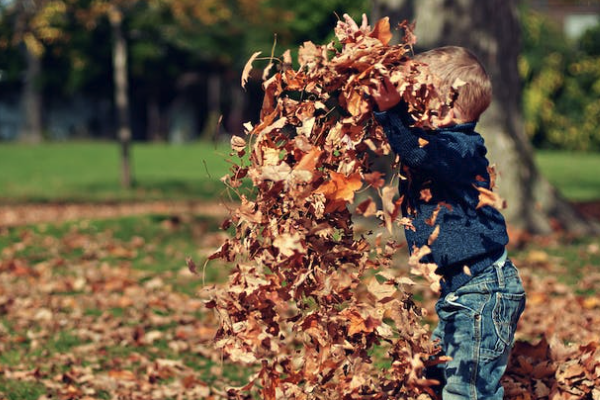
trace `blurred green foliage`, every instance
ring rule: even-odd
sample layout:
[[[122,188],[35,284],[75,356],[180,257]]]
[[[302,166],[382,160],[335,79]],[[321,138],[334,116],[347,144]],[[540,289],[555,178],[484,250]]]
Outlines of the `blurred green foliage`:
[[[246,61],[254,51],[263,51],[262,56],[279,55],[289,48],[294,49],[306,40],[321,43],[331,40],[336,20],[345,11],[357,19],[370,8],[370,0],[345,1],[341,0],[226,0],[160,0],[144,1],[128,0],[124,23],[129,46],[130,81],[137,103],[144,104],[149,99],[156,99],[164,110],[179,93],[177,81],[188,73],[204,75],[212,71],[224,75],[229,85],[239,85],[239,76]],[[523,53],[518,63],[523,83],[523,108],[526,131],[536,148],[600,151],[600,25],[588,31],[576,41],[568,40],[559,27],[541,14],[522,9]],[[68,97],[79,94],[101,98],[112,98],[111,32],[107,19],[93,9],[99,4],[122,4],[123,0],[43,0],[36,12],[15,7],[18,1],[0,2],[0,92],[16,93],[21,86],[26,63],[22,49],[25,36],[35,37],[35,45],[43,49],[43,70],[39,84],[46,99]],[[32,25],[19,37],[15,28],[28,23]],[[221,101],[228,104],[230,100],[226,98]]]
[[[531,11],[522,12],[523,32],[523,50],[519,63],[519,69],[524,83],[523,98],[523,108],[526,131],[536,147],[592,151],[600,150],[600,25],[590,29],[578,40],[569,40],[558,26],[542,15]]]
[[[40,0],[35,8],[19,7],[21,0],[0,3],[0,88],[19,87],[26,61],[22,49],[25,44],[43,55],[43,77],[40,84],[47,95],[71,95],[78,92],[85,92],[97,95],[110,95],[112,70],[111,58],[112,40],[106,12],[107,7],[113,4],[121,8],[124,14],[124,25],[129,47],[130,78],[137,82],[136,89],[145,92],[155,91],[159,88],[166,92],[172,90],[174,81],[185,72],[215,70],[239,75],[246,61],[253,52],[262,51],[264,56],[269,56],[276,41],[275,56],[308,40],[319,43],[331,38],[337,18],[346,12],[356,17],[369,9],[370,0],[359,0],[349,3],[343,0],[226,0],[154,0],[150,1],[128,0]]]

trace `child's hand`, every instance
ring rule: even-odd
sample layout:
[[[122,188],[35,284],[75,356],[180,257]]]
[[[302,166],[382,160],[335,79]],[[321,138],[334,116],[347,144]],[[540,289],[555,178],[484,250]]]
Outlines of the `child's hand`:
[[[402,99],[396,88],[387,76],[384,76],[378,83],[376,87],[370,87],[370,95],[373,99],[375,103],[376,108],[380,111],[386,111],[392,108],[398,104]]]
[[[370,34],[372,30],[368,23],[367,15],[363,13],[362,16],[361,26],[359,27],[355,21],[347,14],[343,14],[344,21],[340,20],[337,23],[335,30],[336,35],[340,38],[350,37],[354,36],[357,32],[361,32],[362,34],[366,36]]]

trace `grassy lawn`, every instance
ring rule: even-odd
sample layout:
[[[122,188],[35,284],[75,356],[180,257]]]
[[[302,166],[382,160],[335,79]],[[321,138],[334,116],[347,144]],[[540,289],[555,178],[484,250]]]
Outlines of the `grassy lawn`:
[[[561,151],[538,151],[536,154],[536,160],[540,169],[553,185],[560,189],[563,195],[570,200],[581,201],[595,200],[600,199],[600,153],[577,153]]]
[[[99,142],[47,143],[39,146],[5,143],[0,144],[0,201],[8,202],[61,201],[85,201],[89,202],[106,201],[176,199],[209,199],[223,195],[224,187],[218,179],[227,174],[230,166],[228,162],[230,149],[227,143],[218,144],[203,142],[181,145],[135,143],[132,152],[133,172],[135,180],[135,190],[127,191],[120,188],[120,171],[119,148],[116,143]],[[600,156],[595,153],[574,153],[555,151],[538,151],[536,158],[542,172],[568,199],[581,201],[600,198],[600,160]]]
[[[0,398],[34,400],[45,398],[146,398],[225,398],[224,388],[241,385],[252,370],[225,360],[213,346],[218,323],[216,315],[204,307],[202,289],[225,281],[231,266],[214,260],[205,266],[206,257],[223,243],[224,234],[219,228],[221,217],[204,217],[183,212],[174,214],[146,215],[107,219],[93,219],[0,228]],[[223,185],[218,179],[228,172],[229,145],[200,143],[184,146],[136,144],[132,153],[137,186],[131,193],[119,188],[118,146],[108,143],[60,143],[34,147],[12,144],[0,144],[0,203],[44,201],[124,201],[135,200],[214,199],[222,195]],[[536,239],[510,254],[524,274],[531,300],[522,335],[527,340],[537,339],[558,320],[557,315],[581,316],[581,321],[568,322],[575,330],[556,329],[563,341],[580,341],[583,320],[595,330],[594,316],[600,308],[599,244],[597,237],[578,238],[555,236]],[[539,152],[536,156],[543,173],[571,200],[600,199],[600,157],[594,154],[574,154],[559,152]],[[417,298],[433,315],[431,294],[415,292]],[[199,269],[195,276],[186,268],[186,257],[192,257]],[[374,353],[375,363],[383,356]],[[583,309],[569,309],[582,303]]]
[[[101,142],[49,143],[38,146],[0,143],[0,201],[18,202],[47,201],[107,201],[169,199],[211,199],[224,190],[219,179],[228,172],[229,145],[200,142],[187,145],[147,144],[135,143],[132,150],[132,169],[135,181],[135,190],[127,191],[120,188],[120,171],[119,148],[116,143]]]
[[[149,215],[105,220],[86,220],[56,224],[43,224],[0,229],[0,398],[31,400],[46,398],[135,398],[203,398],[209,387],[221,388],[242,383],[248,371],[236,365],[223,363],[219,352],[214,351],[213,339],[217,325],[216,318],[203,307],[201,290],[209,284],[225,281],[229,268],[216,260],[204,269],[205,258],[223,242],[222,232],[218,228],[220,220],[189,215]],[[198,263],[198,275],[193,275],[186,265],[186,257],[191,257]],[[176,397],[184,393],[187,397]]]

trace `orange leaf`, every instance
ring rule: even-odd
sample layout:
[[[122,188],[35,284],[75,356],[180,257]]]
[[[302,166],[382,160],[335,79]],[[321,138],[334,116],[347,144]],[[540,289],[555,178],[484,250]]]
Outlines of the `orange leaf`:
[[[329,200],[336,201],[342,200],[351,203],[354,199],[354,195],[362,186],[362,181],[360,173],[355,173],[347,177],[343,174],[332,171],[330,173],[330,180],[322,184],[315,192],[324,194]]]
[[[133,381],[137,379],[134,373],[130,371],[126,370],[110,370],[108,374],[112,378],[119,380],[129,381]]]
[[[376,38],[384,45],[388,45],[390,41],[394,37],[390,30],[389,17],[384,17],[377,22],[373,30],[369,36]]]
[[[365,182],[371,187],[372,187],[376,189],[383,187],[385,184],[385,180],[382,178],[386,175],[384,173],[377,171],[376,171],[369,173],[365,173],[364,176]]]
[[[360,315],[358,311],[351,309],[346,309],[339,314],[348,320],[348,335],[351,336],[355,334],[363,332],[368,333],[373,332],[378,325],[377,321],[369,317],[366,319]]]
[[[369,198],[359,204],[356,209],[357,213],[364,216],[365,217],[376,215],[377,209],[376,203],[373,200],[373,199],[369,197]]]
[[[323,151],[315,147],[309,152],[305,154],[294,168],[294,170],[303,170],[314,171],[318,162],[319,158],[323,152]]]
[[[350,96],[347,100],[347,109],[350,114],[356,116],[362,115],[367,113],[369,109],[369,104],[363,96],[362,92],[354,91],[350,95]]]
[[[425,188],[420,191],[420,199],[426,202],[428,202],[431,200],[432,196],[430,188]]]

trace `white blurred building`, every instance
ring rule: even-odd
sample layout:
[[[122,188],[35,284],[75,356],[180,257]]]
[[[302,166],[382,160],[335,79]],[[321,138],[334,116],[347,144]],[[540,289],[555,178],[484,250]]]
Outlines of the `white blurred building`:
[[[600,23],[600,0],[528,0],[528,4],[534,9],[542,12],[561,25],[566,36],[572,39],[578,38],[588,29],[595,26]]]

